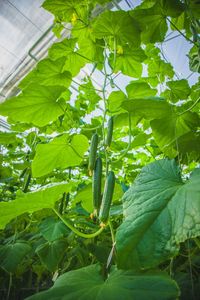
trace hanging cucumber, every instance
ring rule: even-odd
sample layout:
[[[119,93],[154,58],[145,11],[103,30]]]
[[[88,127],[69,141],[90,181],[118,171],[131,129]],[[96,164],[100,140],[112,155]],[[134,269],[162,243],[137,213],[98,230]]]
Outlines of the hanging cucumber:
[[[61,215],[62,215],[64,211],[64,207],[65,203],[66,193],[64,192],[62,197],[60,201],[58,210]]]
[[[113,117],[110,117],[110,118],[108,122],[108,128],[107,135],[106,139],[105,144],[107,147],[110,147],[111,141],[112,143],[113,128]]]
[[[96,132],[92,137],[91,141],[89,157],[89,161],[88,168],[90,177],[93,173],[93,172],[95,165],[97,151],[98,143],[98,135]]]
[[[101,189],[102,171],[102,160],[100,157],[96,159],[94,171],[93,176],[92,188],[93,196],[94,216],[95,214],[96,216],[98,212],[101,204]]]
[[[104,224],[108,221],[110,208],[112,200],[114,190],[115,182],[115,176],[113,171],[110,171],[107,176],[104,188],[104,191],[101,205],[100,210],[99,217],[100,221]]]
[[[31,179],[31,172],[30,168],[27,168],[26,171],[24,178],[23,187],[22,186],[22,190],[25,194],[28,190],[28,189]]]

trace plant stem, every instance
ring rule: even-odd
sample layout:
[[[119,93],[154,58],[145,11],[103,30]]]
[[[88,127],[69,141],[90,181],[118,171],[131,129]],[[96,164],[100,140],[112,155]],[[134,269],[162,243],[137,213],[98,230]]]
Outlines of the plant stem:
[[[116,62],[116,53],[117,49],[116,51],[117,45],[116,37],[114,37],[114,55],[113,68],[113,72],[115,70]]]
[[[9,284],[8,288],[7,295],[6,299],[9,300],[10,296],[10,293],[12,285],[12,273],[9,273]]]
[[[102,93],[104,105],[104,113],[102,125],[103,142],[104,151],[105,155],[106,165],[106,174],[107,176],[109,166],[108,162],[108,158],[107,151],[105,144],[106,137],[105,136],[105,123],[107,110],[106,99],[106,92],[107,78],[108,76],[106,68],[106,57],[107,57],[106,53],[106,49],[105,47],[104,54],[104,82],[102,90]]]
[[[91,131],[99,129],[103,126],[101,125],[91,128],[86,128],[88,127],[84,128],[85,127],[80,127],[81,130],[86,131]]]
[[[184,114],[189,111],[191,111],[191,109],[192,109],[197,105],[200,100],[200,96],[193,104],[193,105],[181,113],[180,112],[179,116]]]
[[[108,224],[110,228],[112,241],[112,248],[108,257],[106,266],[107,270],[112,260],[113,255],[114,255],[116,241],[115,243],[115,237],[113,228],[112,223],[109,219]]]
[[[89,234],[86,234],[81,232],[72,225],[67,220],[63,218],[61,214],[55,209],[52,210],[55,212],[55,213],[66,226],[70,229],[77,235],[83,238],[87,238],[90,239],[95,237],[99,235],[104,229],[104,227],[102,227],[97,231],[93,233]]]
[[[112,241],[113,246],[115,243],[115,239],[114,230],[112,224],[112,223],[109,219],[108,224],[110,229]]]

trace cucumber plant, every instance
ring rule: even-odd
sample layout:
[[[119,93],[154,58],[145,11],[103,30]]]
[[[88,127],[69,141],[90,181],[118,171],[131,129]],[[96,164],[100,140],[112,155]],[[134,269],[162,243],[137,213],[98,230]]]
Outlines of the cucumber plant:
[[[0,132],[1,153],[0,158],[0,266],[0,299],[106,299],[182,299],[199,299],[200,250],[200,206],[199,168],[200,152],[199,82],[196,75],[199,70],[199,10],[196,1],[180,1],[144,0],[136,7],[120,3],[112,10],[113,1],[101,0],[60,1],[45,0],[41,6],[55,16],[53,32],[60,39],[49,48],[48,56],[38,62],[34,69],[22,79],[18,86],[20,93],[0,104],[0,114],[6,118],[11,127],[10,132]],[[188,56],[192,76],[182,78],[163,50],[169,41],[176,43],[176,35],[191,46]],[[70,34],[67,38],[64,31],[67,23],[71,23]],[[89,73],[79,72],[87,66]]]

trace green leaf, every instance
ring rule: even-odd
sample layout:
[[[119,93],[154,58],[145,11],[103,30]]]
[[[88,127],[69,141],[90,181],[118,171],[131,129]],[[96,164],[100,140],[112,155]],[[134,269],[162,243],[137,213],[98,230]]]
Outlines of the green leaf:
[[[199,3],[199,2],[195,0],[192,0],[188,3],[189,7],[188,9],[191,10],[193,16],[197,19],[198,19],[200,18]]]
[[[183,11],[184,13],[185,7],[185,6],[181,1],[177,0],[161,0],[160,3],[162,11],[162,13],[166,16],[174,17],[178,17]]]
[[[0,183],[3,182],[5,182],[11,178],[12,174],[12,169],[10,167],[2,166],[2,163],[0,163]]]
[[[43,236],[47,241],[52,242],[64,236],[68,232],[68,228],[66,226],[63,222],[52,217],[49,217],[45,219],[39,226],[40,231]]]
[[[161,42],[164,40],[167,30],[168,29],[165,16],[163,16],[162,12],[160,9],[159,5],[155,4],[153,7],[146,9],[136,9],[131,11],[130,14],[139,24],[142,32],[141,33],[141,38],[142,42],[146,43],[150,43]]]
[[[194,133],[190,131],[190,132],[187,133],[178,138],[177,142],[179,153],[181,160],[187,164],[192,161],[196,161],[196,162],[200,161],[200,133]]]
[[[21,140],[17,137],[17,133],[13,132],[0,132],[0,145],[5,145],[16,144],[21,142]]]
[[[46,87],[38,84],[30,84],[19,96],[11,98],[7,100],[0,105],[0,111],[1,115],[7,116],[11,118],[15,121],[30,123],[40,127],[44,126],[48,124],[52,121],[55,121],[59,116],[63,114],[64,110],[64,103],[58,100],[61,95],[65,90],[65,87],[51,86]]]
[[[169,91],[169,96],[171,101],[175,102],[179,100],[182,100],[187,99],[190,93],[190,88],[187,80],[183,79],[182,80],[170,81],[167,82],[167,86],[171,89]],[[168,93],[168,90],[167,91]]]
[[[153,7],[157,1],[158,0],[143,0],[141,4],[140,5],[135,8],[137,9],[145,9]]]
[[[177,150],[178,152],[176,141],[177,139],[187,133],[191,132],[200,125],[200,119],[196,113],[189,112],[189,111],[183,114],[178,114],[171,110],[167,115],[162,118],[156,120],[152,120],[150,124],[153,131],[153,135],[155,139],[156,142],[162,151],[170,158],[174,158],[178,153]]]
[[[142,132],[143,133],[140,133],[134,137],[133,142],[132,140],[131,146],[132,148],[136,148],[137,147],[146,145],[147,139],[148,139],[148,135]]]
[[[124,112],[120,113],[114,116],[114,120],[115,128],[121,128],[119,127],[129,126],[129,116],[128,112]],[[141,119],[141,116],[137,115],[131,113],[131,123],[133,127],[136,126]]]
[[[90,62],[88,59],[81,56],[82,54],[75,48],[77,43],[77,39],[64,39],[62,42],[56,43],[52,45],[52,46],[49,50],[49,57],[53,60],[57,60],[58,58],[65,57],[65,63],[63,67],[63,71],[66,71],[71,73],[73,77],[77,75],[80,71],[80,70],[86,63]]]
[[[66,71],[63,71],[63,67],[65,64],[66,58],[63,57],[54,61],[53,61],[49,59],[48,58],[43,60],[38,63],[36,68],[32,71],[20,82],[19,87],[22,89],[26,87],[31,83],[33,83],[48,86],[58,86],[69,87],[71,83],[71,73]]]
[[[156,89],[152,89],[149,85],[148,83],[140,81],[132,81],[131,83],[126,86],[126,89],[128,96],[130,99],[135,98],[142,98],[154,96],[156,95],[157,91]]]
[[[13,219],[22,214],[27,213],[32,213],[36,211],[41,210],[45,208],[54,208],[55,203],[64,192],[68,192],[71,190],[72,184],[64,183],[60,183],[56,184],[51,184],[41,188],[33,192],[27,193],[20,193],[16,198],[16,199],[9,202],[0,202],[0,208],[1,212],[0,221],[0,229],[4,229],[5,226]]]
[[[100,39],[108,37],[112,37],[116,39],[117,43],[118,44],[123,45],[127,43],[127,42],[131,45],[138,47],[140,44],[140,31],[139,29],[136,21],[132,19],[128,12],[122,11],[106,11],[99,15],[96,19],[93,25],[93,32],[94,36],[98,39]]]
[[[48,270],[52,272],[56,270],[58,267],[59,262],[61,261],[64,255],[67,245],[66,241],[62,240],[56,240],[49,243],[50,242],[48,242],[37,247],[36,252],[39,257],[41,261],[46,267]]]
[[[199,223],[200,215],[200,204],[199,200],[200,186],[198,183],[200,179],[200,170],[196,168],[189,180],[184,183],[181,178],[180,171],[174,160],[163,159],[152,163],[144,167],[132,186],[124,195],[123,199],[124,217],[125,219],[118,229],[116,235],[118,259],[118,266],[125,269],[136,268],[150,268],[158,265],[162,262],[177,254],[179,249],[179,244],[190,238],[193,238],[200,235],[200,227]]]
[[[200,73],[200,51],[199,49],[195,44],[191,49],[188,56],[189,58],[189,66],[191,71]]]
[[[80,51],[76,51],[67,56],[67,61],[66,59],[65,65],[63,69],[64,70],[71,72],[71,73],[73,77],[76,76],[85,65],[86,64],[89,62],[87,58],[82,57]]]
[[[123,101],[127,100],[127,98],[125,94],[121,91],[114,91],[109,95],[108,100],[108,106],[109,112],[115,113],[116,112],[120,111],[121,109],[121,105]]]
[[[83,10],[85,5],[86,7],[86,3],[85,2],[81,0],[82,1],[67,0],[69,1],[63,0],[56,0],[58,1],[52,0],[45,0],[42,5],[42,7],[50,12],[60,19],[66,21],[70,21],[74,12],[75,13],[78,11],[76,10],[81,11],[82,8]]]
[[[78,110],[79,108],[79,113],[83,116],[92,112],[98,104],[100,99],[101,99],[99,95],[97,94],[90,78],[86,78],[88,79],[85,79],[85,83],[79,86],[79,93],[75,101],[75,106]]]
[[[49,55],[50,59],[55,60],[56,60],[62,57],[66,57],[71,54],[75,51],[75,47],[77,42],[77,39],[69,38],[71,39],[65,38],[63,41],[59,42],[53,44],[49,50]]]
[[[150,98],[132,99],[128,99],[130,100],[123,101],[121,107],[131,113],[131,115],[135,116],[139,116],[150,120],[154,119],[158,119],[166,116],[171,113],[171,109],[169,104],[166,101],[156,97],[148,97]]]
[[[142,64],[135,61],[134,60],[131,55],[127,56],[124,55],[117,58],[115,67],[114,72],[115,73],[119,72],[120,71],[125,75],[127,75],[134,78],[140,78],[142,74]]]
[[[136,273],[129,271],[113,270],[108,277],[104,280],[97,265],[92,265],[77,270],[66,273],[59,277],[52,288],[47,291],[31,296],[26,300],[42,300],[46,299],[53,300],[59,299],[66,300],[74,299],[89,300],[103,300],[101,299],[110,300],[132,299],[153,300],[165,300],[176,299],[179,294],[179,289],[174,281],[164,274],[160,273]]]
[[[79,30],[79,31],[74,28],[73,35],[73,37],[75,32],[78,39],[79,52],[75,52],[79,55],[81,55],[87,59],[86,63],[89,63],[96,64],[99,69],[102,69],[104,58],[103,56],[104,46],[103,42],[100,40],[96,41],[93,37],[92,32],[90,27],[87,27],[84,31],[84,29]],[[81,27],[82,29],[82,24]]]
[[[148,76],[151,77],[156,77],[162,82],[163,80],[164,82],[166,78],[173,78],[174,74],[173,68],[171,64],[169,63],[167,63],[161,59],[150,59],[148,62]]]
[[[76,196],[75,195],[74,203],[78,203],[81,202],[82,207],[87,211],[91,213],[93,212],[94,208],[93,208],[92,191],[92,184],[89,184],[84,187],[79,191],[78,192]]]
[[[40,177],[48,174],[56,168],[61,168],[63,169],[69,167],[80,165],[83,159],[84,154],[87,150],[89,146],[88,140],[86,136],[82,135],[75,135],[71,137],[67,134],[62,135],[62,136],[54,138],[50,143],[46,144],[38,144],[36,148],[36,154],[32,163],[32,169],[33,177]]]
[[[141,77],[143,68],[141,62],[143,62],[146,57],[144,50],[141,48],[131,49],[128,47],[123,47],[121,51],[124,53],[118,54],[117,53],[115,68],[114,67],[114,72],[116,73],[120,71],[124,74],[129,76],[137,78]]]
[[[31,248],[29,244],[24,241],[25,242],[20,241],[12,244],[8,244],[6,245],[0,246],[0,266],[6,271],[10,273],[14,273],[19,265],[20,264],[21,264],[24,258],[31,250]]]

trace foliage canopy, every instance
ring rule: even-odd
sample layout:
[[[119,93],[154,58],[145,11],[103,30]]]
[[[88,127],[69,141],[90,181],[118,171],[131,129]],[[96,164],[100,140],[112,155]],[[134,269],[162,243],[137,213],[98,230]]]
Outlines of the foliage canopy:
[[[200,240],[200,172],[199,168],[200,150],[199,82],[191,85],[187,78],[180,78],[173,66],[165,57],[162,46],[172,32],[176,32],[192,46],[188,54],[188,62],[191,72],[200,72],[200,28],[198,2],[190,0],[186,1],[143,0],[140,5],[125,11],[105,0],[53,0],[45,0],[42,6],[55,16],[53,32],[60,39],[50,47],[48,54],[19,84],[19,94],[0,104],[0,115],[7,117],[12,131],[0,133],[1,152],[0,159],[0,229],[0,278],[2,286],[11,285],[11,278],[15,278],[13,290],[21,287],[18,277],[29,278],[29,284],[39,291],[42,286],[48,289],[26,298],[31,300],[48,299],[139,299],[194,299],[199,297],[200,285]],[[108,221],[100,225],[97,211],[93,209],[92,195],[96,183],[91,184],[94,168],[88,171],[88,161],[92,154],[103,160],[102,193],[109,193],[109,188],[103,188],[110,170],[114,172],[116,180]],[[110,117],[114,125],[111,145],[106,145]],[[96,153],[92,153],[91,142],[93,134],[98,134],[99,139]]]

